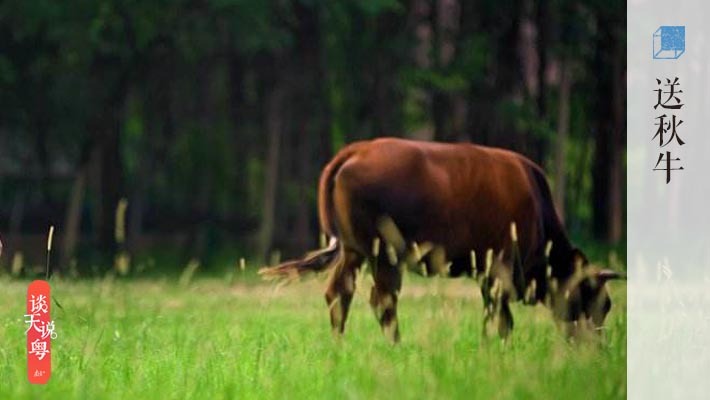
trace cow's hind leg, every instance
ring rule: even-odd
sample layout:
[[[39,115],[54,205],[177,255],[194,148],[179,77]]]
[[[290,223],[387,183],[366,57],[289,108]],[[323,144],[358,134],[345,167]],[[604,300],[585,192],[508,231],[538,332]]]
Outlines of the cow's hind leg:
[[[397,309],[398,295],[401,288],[401,273],[398,266],[390,264],[384,257],[380,256],[373,264],[373,275],[375,284],[372,289],[370,299],[370,303],[383,332],[387,338],[396,343],[400,338],[397,316]]]
[[[325,295],[326,302],[329,308],[332,331],[335,335],[339,335],[343,334],[348,313],[355,289],[356,275],[358,269],[363,258],[356,253],[348,250],[342,250],[333,269]]]

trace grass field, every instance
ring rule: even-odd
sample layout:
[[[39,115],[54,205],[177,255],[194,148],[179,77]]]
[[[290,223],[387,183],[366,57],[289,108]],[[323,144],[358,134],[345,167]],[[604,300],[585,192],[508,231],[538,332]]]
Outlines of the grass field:
[[[0,399],[75,399],[292,398],[388,398],[585,399],[626,398],[626,290],[623,282],[610,284],[614,305],[608,319],[604,344],[570,343],[561,336],[545,308],[513,305],[516,326],[510,341],[503,344],[498,338],[484,342],[481,336],[482,311],[478,287],[470,280],[425,279],[406,276],[399,309],[402,343],[392,347],[382,335],[367,302],[371,280],[362,279],[354,300],[345,336],[337,341],[331,334],[323,294],[323,276],[277,289],[250,277],[229,284],[226,279],[198,278],[185,285],[174,279],[126,280],[110,278],[78,281],[52,280],[52,291],[64,309],[51,308],[59,337],[52,342],[53,376],[46,387],[27,384],[23,313],[27,282],[0,277]]]

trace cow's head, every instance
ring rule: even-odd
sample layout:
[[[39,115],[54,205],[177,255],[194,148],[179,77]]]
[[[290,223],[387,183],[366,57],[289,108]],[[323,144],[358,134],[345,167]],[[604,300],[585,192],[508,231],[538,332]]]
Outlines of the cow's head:
[[[579,249],[573,249],[570,266],[572,273],[569,278],[559,284],[556,292],[553,296],[553,300],[556,316],[563,321],[572,322],[579,322],[597,330],[602,327],[607,314],[611,308],[611,299],[605,283],[613,279],[621,279],[625,277],[618,272],[607,269],[603,269],[590,265],[585,255]]]

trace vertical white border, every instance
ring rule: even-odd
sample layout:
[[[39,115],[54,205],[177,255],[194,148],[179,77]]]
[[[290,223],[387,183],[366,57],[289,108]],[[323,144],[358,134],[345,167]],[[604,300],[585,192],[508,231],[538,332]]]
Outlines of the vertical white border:
[[[710,26],[708,22],[710,3],[704,0],[680,1],[650,0],[627,0],[627,105],[628,115],[627,146],[628,218],[627,222],[628,252],[628,399],[710,399],[710,100]],[[686,145],[671,144],[662,149],[652,139],[655,133],[655,118],[664,112],[671,116],[672,110],[654,110],[656,79],[676,78],[680,78],[681,99],[685,106],[675,114],[684,122],[677,130]],[[663,25],[682,25],[686,27],[686,51],[678,60],[653,60],[653,33]],[[669,150],[686,170],[673,172],[670,184],[666,184],[664,172],[653,171],[659,152]]]

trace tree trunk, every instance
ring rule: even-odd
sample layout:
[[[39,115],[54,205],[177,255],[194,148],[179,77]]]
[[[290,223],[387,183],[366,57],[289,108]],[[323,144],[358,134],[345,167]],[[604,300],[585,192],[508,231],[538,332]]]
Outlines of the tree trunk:
[[[595,55],[594,65],[598,82],[598,97],[596,117],[598,122],[598,129],[595,145],[596,149],[593,179],[593,219],[595,236],[610,243],[616,243],[622,236],[622,162],[624,118],[623,111],[624,106],[623,99],[624,92],[623,73],[620,58],[622,57],[617,35],[614,29],[609,30],[600,30]],[[597,16],[599,27],[619,26],[601,10]]]
[[[271,249],[273,239],[275,219],[275,207],[276,203],[280,148],[283,126],[283,112],[284,90],[281,82],[278,82],[268,95],[266,107],[266,119],[265,123],[267,139],[267,152],[263,194],[263,207],[262,211],[261,224],[258,235],[258,254],[268,261],[268,255]]]
[[[24,190],[19,190],[15,193],[8,223],[8,232],[11,237],[15,237],[21,233],[22,222],[24,218],[25,208],[26,201],[28,196]]]
[[[623,213],[625,206],[623,197],[625,185],[624,179],[626,174],[623,162],[624,147],[626,142],[625,134],[626,116],[625,110],[626,84],[624,63],[625,53],[625,48],[618,44],[616,38],[612,63],[612,76],[614,80],[612,105],[613,137],[610,189],[609,240],[613,243],[617,243],[622,239],[623,231]]]
[[[99,230],[99,244],[105,255],[112,257],[116,250],[115,231],[115,214],[117,205],[122,195],[122,188],[123,174],[120,135],[120,116],[111,114],[119,114],[114,109],[108,112],[112,117],[110,122],[105,131],[100,150],[100,171],[101,224]]]
[[[431,56],[434,39],[432,20],[430,17],[432,5],[430,1],[426,0],[411,0],[411,15],[408,17],[411,19],[412,33],[414,44],[412,48],[412,62],[417,69],[425,70],[432,67],[432,60]],[[428,120],[427,123],[419,127],[413,132],[407,132],[407,136],[423,140],[431,140],[435,138],[436,122],[433,128]],[[424,88],[416,88],[415,96],[421,108],[434,108],[431,90]],[[387,99],[383,99],[378,101],[376,112],[382,108]]]
[[[76,247],[80,236],[81,216],[81,209],[84,202],[87,174],[86,165],[79,167],[73,182],[65,215],[62,236],[62,242],[59,268],[64,268],[68,266],[75,253]]]
[[[116,251],[115,232],[115,213],[118,202],[123,193],[123,158],[121,152],[121,135],[123,126],[125,105],[128,92],[128,71],[117,67],[111,58],[96,55],[91,67],[91,75],[90,92],[96,107],[91,111],[93,115],[89,124],[89,134],[94,136],[96,145],[97,155],[96,162],[98,169],[94,183],[98,192],[98,209],[96,221],[98,233],[98,246],[105,257],[112,259]]]
[[[433,41],[433,63],[437,72],[444,73],[450,65],[453,58],[456,45],[455,39],[459,30],[459,17],[460,9],[457,0],[437,0],[431,9],[431,23],[434,34]],[[434,123],[434,136],[440,141],[456,141],[460,132],[456,132],[454,127],[455,121],[454,108],[455,104],[454,94],[446,91],[442,88],[434,88],[432,95],[432,112]]]
[[[538,79],[537,113],[540,122],[544,122],[547,117],[547,92],[546,77],[548,61],[549,23],[551,23],[547,0],[538,0],[536,14],[537,36],[537,47],[539,63],[538,70]],[[534,159],[542,165],[546,151],[545,141],[544,137],[538,135],[533,137]]]
[[[205,159],[208,170],[203,179],[200,179],[195,188],[195,195],[192,206],[194,218],[191,222],[189,238],[190,244],[184,248],[188,251],[187,257],[204,260],[209,255],[208,248],[210,244],[209,235],[212,223],[210,206],[213,198],[214,186],[217,184],[214,177],[215,169],[221,167]],[[213,122],[216,118],[215,111],[219,104],[218,94],[215,88],[215,82],[219,79],[221,72],[215,57],[208,56],[201,63],[197,69],[199,75],[196,79],[196,103],[195,116],[202,138],[209,148],[214,148],[217,142],[215,128]]]
[[[572,82],[569,62],[563,59],[560,62],[560,73],[559,96],[557,134],[557,139],[555,151],[555,182],[554,199],[558,214],[564,222],[565,217],[565,202],[566,180],[566,150],[569,131],[570,109],[570,91]]]
[[[308,131],[313,128],[306,125],[301,133],[300,145],[296,146],[301,157],[297,157],[298,167],[299,194],[301,199],[298,204],[297,209],[296,221],[294,230],[296,234],[294,240],[295,247],[302,251],[308,250],[314,242],[310,229],[310,224],[311,218],[314,214],[316,209],[312,203],[308,201],[309,193],[316,187],[315,180],[311,172],[311,154],[313,153],[312,138],[313,135]]]

